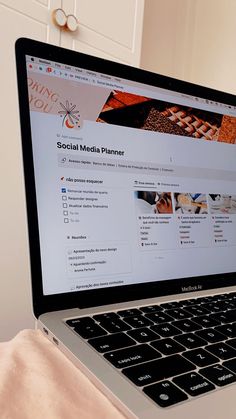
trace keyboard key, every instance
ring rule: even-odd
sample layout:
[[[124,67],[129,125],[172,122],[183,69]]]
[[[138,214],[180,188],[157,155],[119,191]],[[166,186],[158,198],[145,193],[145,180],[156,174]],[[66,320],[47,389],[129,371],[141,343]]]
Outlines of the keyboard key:
[[[109,319],[110,320],[116,320],[120,318],[117,314],[113,312],[108,312],[110,313],[106,313],[95,315],[92,317],[98,322]]]
[[[223,366],[219,364],[205,368],[199,370],[200,374],[201,374],[215,384],[221,387],[236,381],[236,375],[228,369]]]
[[[204,304],[203,307],[208,310],[208,312],[214,313],[216,312],[220,312],[224,310],[221,305],[220,302],[212,302],[210,303]]]
[[[188,399],[187,395],[179,389],[172,383],[168,381],[164,381],[159,383],[145,387],[143,390],[145,394],[146,394],[161,407],[167,407],[172,405],[183,401]]]
[[[116,351],[105,354],[104,357],[113,364],[116,368],[122,368],[137,364],[161,357],[162,355],[157,351],[152,348],[148,345],[142,344],[144,345],[136,345],[136,346],[120,350],[116,350]]]
[[[193,306],[185,307],[186,312],[187,311],[194,316],[201,316],[206,314],[206,315],[210,313],[210,311],[206,310],[206,309],[199,305],[197,305]]]
[[[109,319],[105,319],[100,321],[100,325],[106,330],[111,333],[113,333],[125,331],[130,329],[130,326],[126,323],[119,319],[115,319],[113,320]]]
[[[236,357],[236,350],[224,343],[219,343],[211,345],[210,345],[206,347],[207,351],[208,351],[220,358],[220,359],[225,360],[235,357]]]
[[[177,336],[175,338],[179,343],[183,345],[189,349],[194,349],[198,347],[204,346],[208,343],[206,341],[196,335],[192,333],[188,333],[190,334],[185,334]]]
[[[117,333],[115,334],[97,338],[95,339],[91,339],[87,342],[92,345],[98,352],[103,353],[131,346],[136,345],[136,342],[124,333]]]
[[[196,369],[195,365],[194,365],[180,355],[173,355],[158,360],[147,362],[143,364],[137,365],[133,367],[125,368],[122,372],[133,382],[138,386],[144,386],[152,383],[158,381],[177,375]]]
[[[82,325],[84,326],[90,324],[88,325],[93,325],[95,324],[94,320],[90,317],[81,317],[72,319],[66,321],[67,325],[69,325],[71,327],[75,327],[77,325]]]
[[[203,327],[212,327],[216,326],[220,324],[217,320],[213,319],[208,316],[200,316],[198,317],[193,317],[192,320],[196,323]]]
[[[225,336],[216,330],[212,328],[208,328],[210,329],[201,330],[196,332],[196,336],[197,335],[210,343],[215,343],[220,341],[224,341],[226,338]]]
[[[169,316],[169,315],[163,312],[158,312],[154,313],[146,314],[145,317],[153,321],[154,323],[159,324],[168,322],[173,320],[173,318]]]
[[[182,375],[182,376],[174,378],[173,381],[176,384],[181,388],[186,391],[189,395],[193,396],[197,396],[199,395],[215,389],[215,386],[211,383],[205,378],[204,378],[200,375],[194,372],[190,372],[192,373]]]
[[[185,332],[192,332],[197,330],[202,329],[202,326],[201,326],[189,319],[185,319],[185,320],[176,321],[171,324],[175,326],[178,328],[182,331]]]
[[[142,314],[140,310],[136,309],[126,309],[128,310],[124,310],[118,311],[118,313],[121,317],[125,317],[136,316]]]
[[[131,330],[126,333],[138,342],[141,343],[143,343],[148,342],[154,340],[159,339],[159,335],[157,334],[153,331],[148,328],[141,328],[139,329]]]
[[[230,300],[222,302],[226,305],[226,309],[230,310],[231,309],[235,309],[236,307],[236,301],[234,300]]]
[[[235,309],[236,307],[236,300],[234,299],[232,300],[227,301],[228,304],[229,302],[229,310],[230,308]]]
[[[214,297],[210,296],[206,296],[208,297],[200,297],[195,299],[195,304],[204,304],[208,302],[211,302]]]
[[[181,309],[174,309],[172,310],[168,310],[167,313],[168,314],[174,318],[174,319],[179,320],[180,320],[191,317],[191,314],[186,311],[187,310]]]
[[[219,313],[214,313],[208,316],[211,318],[218,321],[219,322],[225,324],[230,323],[229,319],[226,313],[224,312],[217,312]]]
[[[219,362],[219,359],[206,351],[206,350],[205,350],[201,348],[197,349],[183,353],[183,356],[187,358],[190,361],[199,367],[203,367],[208,366],[215,363]]]
[[[227,344],[234,348],[235,350],[236,348],[236,339],[229,339],[228,341],[227,339]]]
[[[139,328],[151,325],[154,323],[147,318],[141,315],[140,316],[130,317],[128,317],[124,319],[126,323],[127,323],[131,326],[135,328]]]
[[[99,326],[94,322],[94,324],[77,324],[75,327],[75,332],[85,339],[88,339],[102,336],[107,334],[107,333],[104,329]]]
[[[234,293],[226,293],[224,294],[218,294],[215,296],[218,301],[226,300],[230,300],[233,296],[232,294]]]
[[[186,350],[185,347],[184,347],[175,341],[169,338],[165,339],[163,339],[152,342],[151,345],[152,346],[159,351],[165,355],[171,355],[177,353],[182,352]]]
[[[172,302],[164,303],[160,304],[160,306],[161,308],[166,310],[171,309],[178,308],[179,306],[179,302],[174,301]]]
[[[235,373],[236,373],[236,358],[234,358],[234,359],[223,362],[223,366],[227,367],[230,370]]]
[[[216,327],[216,330],[225,335],[231,338],[235,338],[236,336],[236,323],[234,323],[232,324],[224,325]]]
[[[185,300],[181,300],[181,302],[180,300],[181,306],[185,307],[190,306],[198,304],[197,303],[196,299],[189,299]]]
[[[159,334],[163,337],[169,337],[177,335],[182,334],[182,332],[171,324],[167,323],[164,323],[159,325],[153,326],[152,325],[150,329],[154,331],[154,332]]]
[[[236,322],[236,311],[235,309],[233,310],[229,310],[225,312],[225,314],[229,322]]]
[[[217,304],[217,306],[221,309],[216,311],[218,312],[219,310],[220,312],[233,309],[235,308],[234,304],[231,303],[231,301],[223,300],[225,301],[218,301]]]
[[[159,305],[154,305],[150,306],[140,307],[140,310],[144,313],[151,313],[159,311],[161,311],[164,309]]]
[[[218,304],[221,308],[221,312],[222,311],[228,310],[235,309],[235,306],[234,301],[230,300],[226,300],[222,301],[218,301],[217,305]]]

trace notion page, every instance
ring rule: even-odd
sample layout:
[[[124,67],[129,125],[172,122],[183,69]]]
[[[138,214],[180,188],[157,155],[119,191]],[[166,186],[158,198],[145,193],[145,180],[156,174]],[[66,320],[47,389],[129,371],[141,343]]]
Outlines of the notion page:
[[[117,78],[107,75],[43,60],[33,57],[27,57],[28,86],[32,134],[43,281],[43,290],[45,295],[100,288],[230,272],[236,271],[236,109],[227,105]]]

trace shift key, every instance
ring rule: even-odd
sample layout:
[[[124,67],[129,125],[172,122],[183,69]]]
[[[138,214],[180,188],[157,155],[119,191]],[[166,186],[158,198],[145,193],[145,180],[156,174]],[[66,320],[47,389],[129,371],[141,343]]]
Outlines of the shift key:
[[[133,382],[138,386],[144,386],[153,382],[162,380],[191,371],[196,369],[196,366],[190,362],[186,360],[180,355],[173,355],[164,358],[152,361],[139,365],[123,369],[122,372],[125,375]]]
[[[136,342],[124,333],[114,333],[116,334],[96,338],[88,340],[88,343],[94,347],[98,352],[103,353],[117,349],[119,349],[131,346],[136,345]]]

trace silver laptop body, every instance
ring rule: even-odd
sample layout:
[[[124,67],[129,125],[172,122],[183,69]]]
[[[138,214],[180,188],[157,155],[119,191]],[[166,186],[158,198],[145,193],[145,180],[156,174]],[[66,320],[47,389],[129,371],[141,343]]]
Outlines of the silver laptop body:
[[[233,419],[236,415],[234,396],[236,392],[236,256],[236,101],[234,96],[217,91],[27,39],[19,39],[16,44],[16,56],[31,264],[33,307],[39,329],[129,418],[191,419]]]

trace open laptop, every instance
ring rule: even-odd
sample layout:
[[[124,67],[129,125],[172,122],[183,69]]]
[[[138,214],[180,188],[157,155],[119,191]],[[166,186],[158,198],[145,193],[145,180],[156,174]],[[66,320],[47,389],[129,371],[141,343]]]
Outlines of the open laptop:
[[[102,392],[129,418],[168,419],[191,418],[235,418],[236,371],[236,100],[234,96],[108,61],[27,39],[19,39],[16,44],[16,54],[31,263],[33,306],[39,329],[73,362],[80,367]]]

